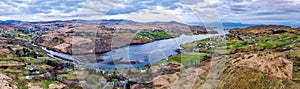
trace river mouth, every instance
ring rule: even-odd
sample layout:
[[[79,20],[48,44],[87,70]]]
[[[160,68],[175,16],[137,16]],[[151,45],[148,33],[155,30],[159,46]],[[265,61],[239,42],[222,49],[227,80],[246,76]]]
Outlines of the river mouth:
[[[183,49],[179,46],[182,44],[194,42],[194,41],[203,39],[208,38],[219,35],[225,35],[223,34],[210,34],[190,35],[184,35],[184,34],[177,37],[168,39],[160,40],[144,44],[136,45],[130,45],[115,49],[111,50],[111,51],[99,54],[92,54],[70,55],[62,53],[57,52],[44,48],[42,48],[50,54],[47,55],[53,55],[58,56],[72,60],[81,61],[86,60],[84,61],[89,60],[89,63],[84,63],[84,65],[95,67],[102,69],[116,69],[133,68],[142,67],[148,64],[154,64],[159,62],[170,57],[170,56],[178,54],[176,50],[181,49]],[[102,61],[97,61],[96,57],[101,57]]]

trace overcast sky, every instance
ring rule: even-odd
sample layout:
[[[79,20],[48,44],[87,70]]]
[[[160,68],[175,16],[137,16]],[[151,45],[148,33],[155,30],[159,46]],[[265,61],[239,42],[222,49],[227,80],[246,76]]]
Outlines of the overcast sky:
[[[90,20],[109,19],[127,19],[142,22],[165,21],[176,21],[184,23],[205,22],[239,22],[243,23],[264,24],[285,24],[300,25],[300,0],[144,0],[146,1],[140,0],[0,0],[0,20],[14,20],[37,21],[59,20],[82,19]]]

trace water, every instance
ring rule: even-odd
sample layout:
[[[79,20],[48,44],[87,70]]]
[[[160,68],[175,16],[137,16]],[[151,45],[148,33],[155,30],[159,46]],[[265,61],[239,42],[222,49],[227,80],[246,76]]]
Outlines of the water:
[[[178,37],[169,39],[162,40],[158,40],[153,42],[139,45],[133,45],[127,46],[120,48],[104,53],[105,56],[102,57],[106,60],[98,63],[85,64],[87,65],[106,69],[117,68],[132,68],[141,67],[147,64],[153,64],[158,62],[164,59],[166,59],[170,56],[177,54],[179,54],[175,51],[182,48],[180,46],[181,44],[190,43],[194,41],[203,39],[218,35],[221,35],[219,34],[204,34],[200,35],[192,35],[194,36],[186,35],[182,35]],[[146,61],[138,64],[123,64],[113,65],[107,64],[107,63],[117,59],[121,59],[125,61],[139,60]],[[77,59],[70,55],[64,54],[49,50],[45,49],[52,55],[56,55],[59,56],[73,60],[74,60]],[[96,56],[92,54],[88,54],[90,55],[84,55],[87,56]]]

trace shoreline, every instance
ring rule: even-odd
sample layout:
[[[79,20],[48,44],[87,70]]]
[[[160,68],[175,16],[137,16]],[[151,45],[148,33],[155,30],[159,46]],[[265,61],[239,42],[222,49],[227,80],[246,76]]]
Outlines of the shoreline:
[[[92,65],[90,64],[87,65],[94,67],[98,67],[100,69],[116,69],[111,66],[122,66],[126,69],[127,69],[126,65],[134,65],[134,68],[139,68],[144,66],[142,65],[146,65],[150,63],[148,61],[147,63],[145,62],[134,64],[125,64],[111,65],[103,63],[104,64],[99,64],[98,60],[97,62],[98,63],[94,65],[92,62]],[[175,54],[173,53],[167,57],[168,58],[172,57],[172,56],[180,54],[181,53],[177,50],[181,50],[179,49],[181,48],[177,49],[174,50]],[[207,35],[209,35],[209,36],[206,37],[209,38],[214,36],[210,36],[212,35],[217,35],[215,34],[204,34]],[[145,44],[138,44],[132,45],[128,45],[128,46],[143,45],[148,43],[143,43]],[[157,62],[164,60],[166,58],[161,58],[163,59],[159,59],[159,61],[158,60],[154,60],[152,61],[157,61]],[[63,54],[65,53],[56,52],[58,51],[52,50],[51,49],[49,50],[57,53]],[[198,39],[191,42],[187,42],[189,43],[196,42],[194,41],[200,40],[202,39]],[[155,41],[167,40],[169,39],[162,39],[161,40],[157,40]],[[79,55],[76,56],[85,55],[89,55],[87,54],[81,54]],[[69,56],[75,56],[73,55],[65,54]],[[104,53],[108,53],[106,52],[102,53],[101,54],[105,55]],[[99,67],[99,66],[103,66],[104,67]],[[182,48],[180,44],[179,46]],[[67,58],[65,57],[64,57],[62,58]],[[153,42],[155,42],[154,40]],[[124,47],[126,47],[125,45]]]
[[[52,47],[44,46],[39,43],[34,43],[40,46],[42,46],[48,49],[52,50],[56,52],[62,53],[70,55],[80,55],[95,54],[103,54],[116,49],[122,48],[128,46],[142,45],[144,44],[151,43],[157,41],[170,39],[178,37],[184,34],[180,34],[169,38],[156,39],[148,42],[144,42],[130,43],[125,45],[112,48],[113,47],[106,47],[111,49],[107,49],[101,50],[96,52],[94,48],[93,52],[79,53],[72,52],[72,45],[68,47],[71,47],[71,49],[70,48],[66,48],[66,50],[70,50],[70,51],[63,52],[58,49]],[[189,36],[194,35],[198,35],[213,34],[218,34],[218,32],[216,31],[206,31],[206,32],[194,34],[189,35]]]

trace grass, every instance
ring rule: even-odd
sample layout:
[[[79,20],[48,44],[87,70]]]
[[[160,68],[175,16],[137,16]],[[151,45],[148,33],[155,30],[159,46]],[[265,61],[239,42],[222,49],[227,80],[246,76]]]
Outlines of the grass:
[[[0,58],[0,61],[18,61],[20,59],[16,58]]]
[[[183,44],[180,46],[189,51],[192,51],[192,49],[197,47],[198,44],[195,42],[194,43],[184,44]]]
[[[50,84],[54,84],[56,82],[51,80],[50,80],[46,80],[44,81],[33,83],[33,85],[39,86],[43,88],[44,89],[48,89]]]
[[[231,50],[229,49],[216,49],[213,51],[219,54],[230,54],[231,52]]]
[[[18,45],[14,46],[9,46],[14,50],[18,50],[24,48],[21,46]]]
[[[292,39],[295,40],[300,36],[296,34],[284,34],[282,35],[276,35],[264,37],[259,37],[261,38],[256,39],[258,43],[258,46],[270,49],[286,45],[291,44],[290,40]],[[266,40],[273,40],[270,42],[266,42]],[[282,40],[279,40],[280,39]]]
[[[65,42],[63,39],[51,39],[53,40],[46,41],[42,43],[42,44],[46,46],[53,47],[57,45],[61,44]]]
[[[265,48],[273,48],[274,47],[273,44],[265,42],[262,42],[258,43],[259,45]]]
[[[50,58],[46,57],[39,57],[36,59],[32,57],[21,57],[22,60],[24,60],[29,63],[34,64],[42,64],[47,62],[47,60],[52,60]],[[30,60],[27,60],[28,59]]]
[[[241,41],[237,42],[237,43],[233,45],[233,48],[237,49],[240,48],[245,47],[243,46],[247,45],[247,41]]]
[[[30,37],[26,35],[21,37],[24,39],[29,39]]]
[[[206,42],[210,41],[210,38],[206,38],[206,39],[199,40],[192,43],[182,44],[181,47],[183,47],[185,49],[189,51],[192,51],[192,49],[197,47],[199,44],[203,44],[203,46]]]
[[[232,52],[236,52],[234,51],[238,49],[246,50],[250,51],[255,49],[258,50],[262,50],[260,49],[267,50],[271,50],[275,48],[282,47],[287,47],[291,46],[291,47],[295,46],[293,42],[292,41],[299,39],[300,34],[283,34],[279,35],[273,35],[257,37],[257,38],[253,40],[249,39],[244,40],[244,41],[234,39],[237,37],[230,37],[231,40],[224,41],[220,42],[216,42],[215,47],[210,48],[212,47],[206,48],[206,50],[200,52],[209,53],[215,52],[221,54],[228,54]],[[205,48],[204,45],[211,40],[209,39],[211,38],[208,38],[201,40],[193,42],[193,43],[182,44],[181,47],[182,47],[188,52],[193,52],[191,51],[195,48]],[[251,43],[253,44],[250,44]],[[201,47],[198,47],[199,46]]]
[[[154,38],[156,40],[165,39],[174,37],[172,35],[167,33],[168,32],[144,32],[142,33],[138,33],[138,35],[145,37]]]
[[[15,56],[11,53],[1,53],[0,51],[0,59],[5,58],[13,58]]]
[[[15,61],[0,61],[0,66],[24,66],[25,64],[21,62]]]
[[[195,53],[189,52],[191,53],[186,53],[180,54],[170,57],[168,61],[166,62],[170,62],[175,61],[179,63],[182,63],[184,65],[190,65],[196,63],[201,62],[204,56],[210,56],[210,54],[204,53]]]
[[[237,87],[240,89],[265,89],[269,88],[271,89],[280,88],[284,87],[288,89],[297,89],[299,86],[299,84],[295,84],[295,82],[286,79],[282,79],[275,77],[271,76],[270,74],[264,73],[260,71],[254,69],[242,67],[238,67],[234,66],[230,65],[232,66],[228,66],[224,71],[221,77],[221,81],[222,80],[220,85],[219,88],[232,89],[236,89]],[[288,85],[287,83],[288,81]],[[270,85],[271,84],[273,85]]]
[[[18,86],[18,89],[28,89],[28,87],[26,86]]]
[[[235,42],[229,41],[221,41],[223,42],[219,42],[215,45],[218,47],[228,46],[233,44]]]
[[[77,80],[78,77],[72,73],[67,73],[69,74],[62,74],[58,76],[63,77],[69,80]]]

